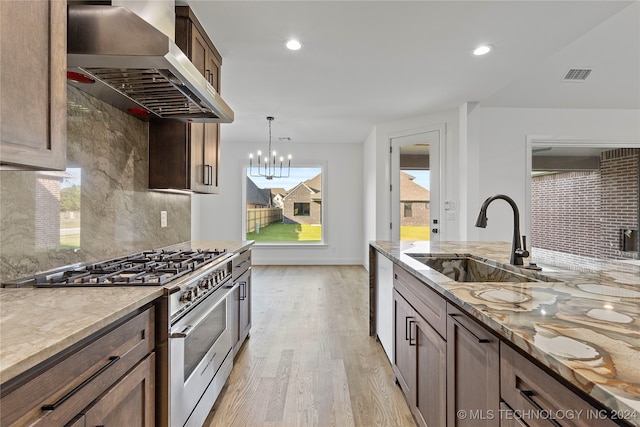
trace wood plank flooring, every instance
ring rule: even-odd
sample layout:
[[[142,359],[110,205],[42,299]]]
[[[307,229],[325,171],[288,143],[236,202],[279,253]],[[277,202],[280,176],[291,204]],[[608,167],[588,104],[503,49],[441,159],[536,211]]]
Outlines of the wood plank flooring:
[[[210,427],[279,427],[308,426],[331,427],[365,426],[414,427],[415,423],[400,389],[394,382],[391,366],[379,342],[368,336],[369,320],[369,277],[362,266],[254,266],[252,276],[252,332],[234,362],[234,367],[229,379],[205,424]]]

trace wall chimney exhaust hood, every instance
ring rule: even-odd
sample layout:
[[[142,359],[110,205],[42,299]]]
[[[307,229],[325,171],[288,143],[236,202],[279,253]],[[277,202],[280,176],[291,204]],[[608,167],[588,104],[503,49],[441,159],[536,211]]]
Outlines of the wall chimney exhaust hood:
[[[231,123],[234,118],[234,113],[208,81],[189,60],[174,42],[173,38],[145,20],[125,6],[74,4],[70,2],[68,6],[68,32],[67,36],[68,60],[68,82],[91,95],[144,120],[152,118],[168,118],[196,122]],[[146,3],[154,7],[153,2],[138,2],[134,4]]]

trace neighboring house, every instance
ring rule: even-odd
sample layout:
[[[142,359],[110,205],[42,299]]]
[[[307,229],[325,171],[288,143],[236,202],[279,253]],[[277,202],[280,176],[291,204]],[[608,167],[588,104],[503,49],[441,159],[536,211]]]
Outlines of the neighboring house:
[[[284,197],[285,197],[287,193],[285,189],[283,188],[272,188],[270,189],[271,193],[271,198],[272,204],[274,207],[283,208],[284,202]]]
[[[299,184],[287,193],[283,200],[283,222],[286,224],[321,224],[322,219],[321,216],[321,173],[316,176]]]
[[[267,208],[272,207],[271,198],[271,191],[268,189],[262,189],[257,186],[249,177],[247,177],[246,188],[246,204],[247,209],[262,208]]]
[[[430,191],[412,181],[416,178],[405,172],[400,171],[400,210],[401,226],[429,226],[430,222]]]

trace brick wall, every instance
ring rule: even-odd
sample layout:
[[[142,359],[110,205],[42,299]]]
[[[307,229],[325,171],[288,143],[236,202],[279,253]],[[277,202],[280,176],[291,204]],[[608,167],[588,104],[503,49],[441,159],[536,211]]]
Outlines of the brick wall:
[[[600,206],[600,174],[597,170],[593,172],[568,172],[534,177],[532,181],[531,196],[531,245],[540,248],[594,257],[598,257],[601,232],[600,222],[598,221]]]
[[[632,254],[621,251],[621,229],[638,229],[638,161],[640,150],[627,148],[609,151],[602,154],[600,167],[602,191],[602,227],[603,231],[602,248],[602,257],[608,259],[630,258]]]
[[[416,202],[400,202],[400,226],[429,226],[430,222],[430,213],[429,202],[420,201]],[[411,205],[410,212],[411,210],[411,216],[404,216],[407,211],[404,205],[408,203]]]
[[[288,224],[321,224],[321,203],[316,201],[311,201],[312,192],[303,184],[301,184],[287,194],[288,195],[284,198],[283,213],[284,214],[283,223]],[[310,203],[310,215],[306,216],[294,215],[294,203]]]
[[[621,237],[620,229],[627,228],[638,229],[638,160],[640,149],[620,149],[604,152],[601,157],[599,171],[569,172],[540,176],[532,178],[531,224],[532,246],[589,257],[610,259],[629,258],[637,258],[639,254],[620,251]]]

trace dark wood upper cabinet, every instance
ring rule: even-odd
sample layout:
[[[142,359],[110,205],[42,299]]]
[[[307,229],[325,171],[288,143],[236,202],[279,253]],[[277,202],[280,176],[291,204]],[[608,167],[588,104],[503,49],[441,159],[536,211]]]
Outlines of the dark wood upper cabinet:
[[[67,2],[63,0],[38,1],[2,0],[0,4],[0,85],[2,92],[0,111],[0,168],[5,169],[62,170],[66,168],[66,122],[67,118],[66,93],[66,8]]]
[[[219,173],[220,147],[219,128],[218,123],[186,123],[170,120],[150,121],[149,130],[149,185],[151,189],[170,189],[187,190],[200,193],[218,193]],[[220,70],[222,59],[218,52],[195,16],[188,6],[176,6],[176,27],[175,42],[217,92],[220,87]]]

